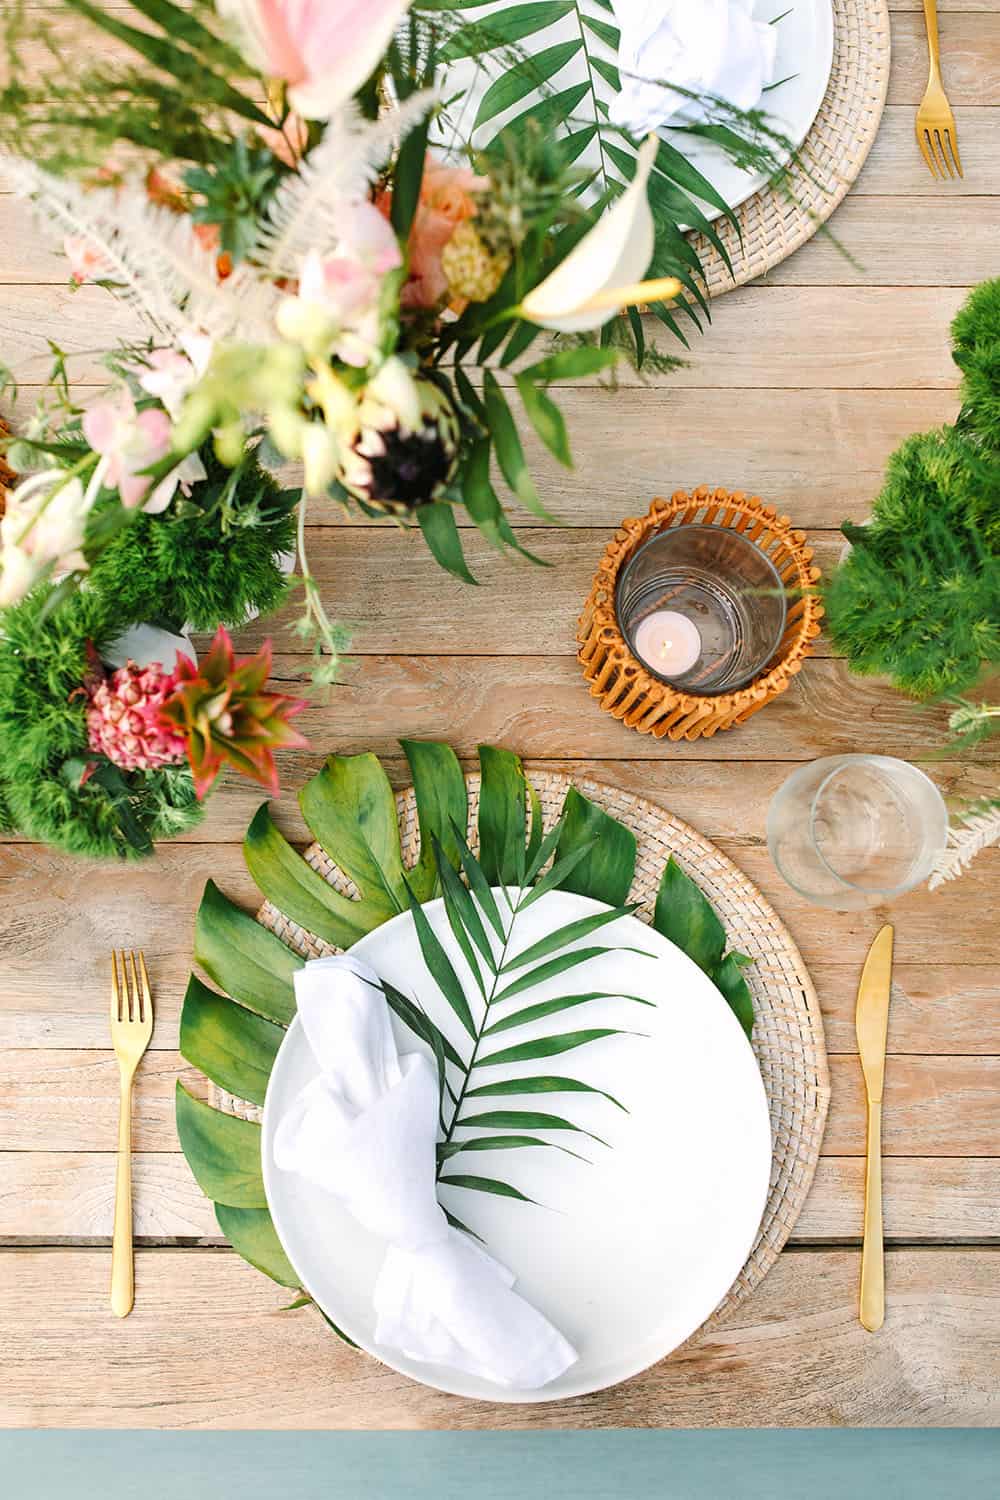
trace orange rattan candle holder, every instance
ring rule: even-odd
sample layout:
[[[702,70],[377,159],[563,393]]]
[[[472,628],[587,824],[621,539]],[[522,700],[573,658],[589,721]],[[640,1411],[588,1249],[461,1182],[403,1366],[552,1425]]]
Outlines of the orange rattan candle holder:
[[[578,654],[591,694],[608,713],[636,731],[674,740],[706,737],[741,724],[786,689],[811,651],[823,611],[815,587],[821,575],[803,531],[792,528],[790,520],[755,496],[702,486],[692,492],[676,491],[670,499],[654,499],[646,516],[624,520],[606,548],[577,627]],[[740,532],[770,559],[788,592],[786,624],[778,649],[763,673],[749,685],[730,692],[701,696],[681,691],[653,676],[630,650],[619,627],[615,604],[616,588],[622,568],[646,540],[671,528],[693,524],[719,526]]]

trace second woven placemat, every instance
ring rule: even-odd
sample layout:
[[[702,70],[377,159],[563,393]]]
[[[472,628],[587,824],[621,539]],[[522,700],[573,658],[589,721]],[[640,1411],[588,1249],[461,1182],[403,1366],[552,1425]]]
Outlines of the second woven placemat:
[[[761,189],[735,210],[740,232],[724,217],[714,226],[732,262],[732,272],[716,247],[701,233],[691,238],[701,262],[710,296],[717,296],[767,272],[801,247],[834,212],[859,174],[875,138],[884,109],[890,69],[890,30],[888,0],[832,0],[834,19],[834,52],[831,76],[823,103],[790,171],[787,191],[769,186]]]

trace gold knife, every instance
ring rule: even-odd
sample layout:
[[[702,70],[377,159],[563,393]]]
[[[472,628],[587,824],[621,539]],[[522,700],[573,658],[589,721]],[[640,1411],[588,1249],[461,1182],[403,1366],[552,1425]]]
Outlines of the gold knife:
[[[869,1331],[877,1331],[884,1322],[884,1284],[881,1151],[881,1120],[894,933],[892,925],[884,925],[875,938],[866,959],[859,986],[856,1016],[857,1042],[867,1095],[867,1150],[863,1249],[862,1253],[859,1315],[862,1325]]]

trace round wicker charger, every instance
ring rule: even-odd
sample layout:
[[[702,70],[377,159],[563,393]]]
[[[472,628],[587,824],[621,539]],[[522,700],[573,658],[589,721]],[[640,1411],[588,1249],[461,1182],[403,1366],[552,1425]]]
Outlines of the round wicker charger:
[[[802,1209],[814,1175],[828,1107],[830,1088],[822,1022],[816,994],[797,948],[776,913],[744,874],[708,840],[675,816],[643,798],[588,778],[529,766],[529,776],[540,797],[546,828],[556,821],[571,783],[632,830],[639,845],[632,899],[642,903],[638,915],[650,921],[663,869],[671,853],[699,884],[723,920],[730,945],[754,959],[746,974],[755,1003],[754,1047],[769,1100],[773,1142],[772,1184],[758,1237],[741,1274],[711,1319],[713,1323],[731,1313],[754,1289],[774,1263]],[[336,951],[286,917],[268,901],[257,914],[258,920],[305,957]],[[412,788],[397,795],[405,863],[413,863],[419,848],[419,832]],[[308,863],[343,893],[358,894],[317,843],[304,853]],[[480,777],[475,773],[467,775],[471,826],[475,827]],[[260,1113],[224,1094],[218,1097],[224,1108],[258,1118]]]
[[[789,174],[788,190],[765,186],[735,210],[739,233],[729,220],[721,217],[714,226],[733,263],[731,272],[719,251],[703,234],[692,236],[692,243],[702,264],[709,296],[716,296],[761,275],[799,249],[834,212],[859,174],[876,135],[885,103],[890,67],[890,30],[888,0],[832,0],[834,19],[834,49],[832,69],[826,95]]]

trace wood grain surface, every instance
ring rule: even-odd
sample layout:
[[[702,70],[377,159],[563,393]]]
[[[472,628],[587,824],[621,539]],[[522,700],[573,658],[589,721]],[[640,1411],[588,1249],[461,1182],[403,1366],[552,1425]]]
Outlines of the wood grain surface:
[[[524,541],[554,565],[547,574],[495,556],[469,531],[466,545],[480,588],[461,587],[435,570],[417,537],[313,507],[309,529],[312,565],[336,614],[354,629],[342,686],[302,718],[313,751],[284,758],[276,822],[299,845],[307,838],[294,796],[328,751],[378,751],[397,787],[407,780],[400,734],[449,739],[469,765],[480,740],[506,744],[534,762],[608,781],[665,805],[708,835],[761,887],[799,943],[820,995],[831,1062],[833,1105],[813,1190],[780,1263],[736,1315],[635,1380],[590,1399],[520,1408],[465,1403],[416,1386],[339,1343],[312,1310],[282,1312],[290,1298],[231,1254],[178,1149],[171,1111],[176,1077],[205,1090],[176,1053],[180,1003],[189,970],[193,913],[208,875],[250,910],[256,899],[239,844],[260,798],[257,788],[226,782],[200,827],[138,868],[85,865],[17,838],[0,843],[0,1423],[10,1426],[339,1427],[565,1427],[761,1425],[992,1425],[1000,1422],[1000,849],[983,856],[962,882],[867,913],[818,913],[781,883],[765,850],[766,806],[794,765],[837,751],[873,750],[918,760],[952,800],[996,788],[1000,743],[960,757],[947,755],[943,711],[917,708],[878,680],[852,678],[824,638],[791,691],[739,732],[670,747],[623,730],[590,701],[573,657],[575,619],[605,542],[621,517],[641,513],[652,496],[705,482],[759,493],[806,528],[823,568],[841,554],[840,521],[865,518],[887,457],[907,433],[953,420],[957,407],[947,328],[971,284],[1000,270],[1000,0],[940,0],[942,51],[967,176],[935,184],[913,145],[913,112],[927,77],[921,0],[892,0],[893,67],[883,128],[860,178],[830,228],[760,282],[719,300],[677,374],[647,386],[630,376],[615,394],[591,386],[562,392],[577,465],[568,473],[529,445],[540,487],[565,526],[545,529],[522,516]],[[16,415],[30,411],[55,338],[83,387],[103,380],[93,350],[136,331],[135,319],[98,288],[68,289],[64,259],[45,245],[27,209],[6,193],[0,172],[0,355],[23,382]],[[898,932],[885,1101],[886,1327],[873,1337],[856,1316],[863,1176],[864,1104],[852,1022],[857,979],[870,938],[886,918]],[[119,944],[144,946],[155,983],[156,1032],[138,1078],[135,1114],[136,1311],[121,1324],[107,1303],[114,1180],[116,1077],[104,1022],[108,950]],[[295,681],[302,667],[288,611],[269,623],[281,679]],[[237,644],[259,645],[266,627],[253,625]],[[70,43],[80,23],[58,22]]]

